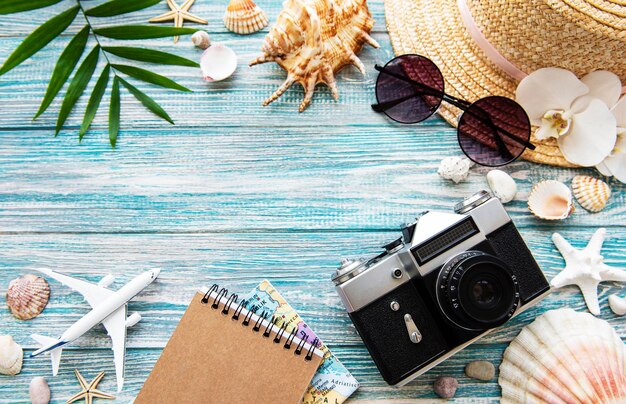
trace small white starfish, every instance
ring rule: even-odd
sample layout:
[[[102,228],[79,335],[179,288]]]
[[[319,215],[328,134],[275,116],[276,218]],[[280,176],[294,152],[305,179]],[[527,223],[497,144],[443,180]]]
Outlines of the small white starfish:
[[[600,227],[594,234],[588,244],[584,249],[574,249],[559,233],[554,233],[552,237],[553,242],[563,257],[566,264],[564,269],[552,279],[550,283],[553,288],[560,288],[567,285],[577,285],[580,289],[590,312],[595,315],[600,315],[600,310],[598,301],[597,290],[598,284],[603,281],[613,281],[626,282],[626,271],[612,267],[603,263],[604,257],[600,254],[603,242],[606,235],[606,229]]]

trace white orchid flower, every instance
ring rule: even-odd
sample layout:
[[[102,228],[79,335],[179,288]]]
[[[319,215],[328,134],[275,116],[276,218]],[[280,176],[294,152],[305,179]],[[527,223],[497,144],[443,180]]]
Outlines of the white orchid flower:
[[[535,134],[536,139],[542,140],[553,137],[557,139],[560,150],[569,162],[582,166],[595,166],[602,162],[611,152],[615,145],[617,133],[615,117],[609,109],[616,104],[621,92],[621,82],[615,74],[607,71],[592,72],[580,80],[570,71],[559,68],[544,68],[535,71],[521,81],[516,89],[516,100],[526,111],[532,124],[539,127]]]
[[[595,167],[604,175],[610,176],[613,175],[618,180],[623,183],[626,183],[626,96],[623,96],[612,109],[612,112],[616,119],[617,125],[617,140],[614,148],[611,153],[603,162]]]

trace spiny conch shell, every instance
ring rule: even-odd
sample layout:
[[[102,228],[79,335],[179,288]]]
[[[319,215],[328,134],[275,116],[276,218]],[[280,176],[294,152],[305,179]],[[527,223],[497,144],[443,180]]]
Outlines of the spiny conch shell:
[[[29,386],[29,393],[30,399],[32,404],[48,404],[50,400],[51,396],[51,392],[48,384],[46,380],[42,377],[39,376],[32,379]]]
[[[6,299],[7,305],[14,316],[21,320],[26,320],[34,318],[41,313],[47,304],[49,298],[50,292],[49,286],[47,282],[44,278],[31,274],[27,274],[15,279],[10,282],[6,295]]]
[[[469,175],[469,171],[473,163],[469,158],[452,156],[444,158],[441,162],[438,170],[438,174],[445,179],[451,180],[455,183],[458,183],[467,179]]]
[[[609,306],[614,313],[621,316],[625,314],[626,314],[626,299],[620,297],[614,294],[615,295],[610,295],[608,299],[609,305]]]
[[[574,210],[573,199],[570,189],[564,184],[555,180],[544,180],[534,185],[528,197],[528,206],[531,212],[536,216],[542,219],[549,220],[559,220],[567,218]]]
[[[262,104],[266,106],[281,96],[293,83],[301,83],[305,94],[299,108],[300,113],[309,105],[312,99],[315,87],[319,83],[325,83],[329,88],[336,101],[339,96],[335,76],[343,67],[352,64],[365,74],[364,66],[357,56],[365,42],[378,49],[378,44],[369,34],[374,23],[365,0],[286,0],[275,24],[266,37],[262,46],[263,55],[252,61],[249,66],[272,61],[280,65],[288,74],[282,85],[268,98]]]
[[[212,45],[201,54],[200,65],[204,80],[210,82],[223,80],[231,76],[237,68],[237,57],[234,51],[227,47],[222,45]]]
[[[590,176],[578,175],[572,179],[572,188],[574,196],[580,205],[585,209],[591,212],[599,212],[604,208],[611,194],[611,190],[608,184],[601,180]]]
[[[251,0],[231,0],[227,8],[223,18],[224,24],[229,31],[239,34],[250,34],[258,31],[267,26],[269,22],[266,13]]]
[[[496,197],[503,203],[507,203],[514,199],[517,192],[517,186],[513,178],[506,173],[500,170],[491,170],[486,177],[489,186],[495,197]]]
[[[15,342],[11,336],[7,335],[0,335],[0,374],[9,375],[16,375],[21,371],[23,356],[23,351],[21,346]]]
[[[208,33],[205,31],[199,30],[194,33],[191,38],[193,45],[201,49],[207,49],[210,45],[210,39]]]
[[[499,383],[502,389],[502,403],[622,403],[626,401],[626,383],[625,362],[626,350],[622,341],[610,324],[587,313],[576,312],[568,307],[547,312],[525,327],[506,349],[499,370]]]

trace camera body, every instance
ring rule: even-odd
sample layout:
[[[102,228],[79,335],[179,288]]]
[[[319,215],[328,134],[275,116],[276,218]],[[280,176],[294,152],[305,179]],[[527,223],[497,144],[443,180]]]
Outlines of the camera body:
[[[402,237],[386,245],[383,253],[367,261],[343,259],[333,278],[337,291],[353,322],[384,379],[391,385],[402,386],[473,342],[494,328],[503,324],[513,316],[530,307],[549,294],[550,288],[547,280],[500,202],[484,190],[456,205],[454,213],[428,212],[402,229]]]

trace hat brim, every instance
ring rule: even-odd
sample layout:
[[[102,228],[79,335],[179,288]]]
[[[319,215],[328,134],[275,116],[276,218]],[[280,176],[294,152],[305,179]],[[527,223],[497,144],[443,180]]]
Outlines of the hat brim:
[[[395,55],[410,54],[421,54],[433,60],[443,73],[446,93],[472,102],[489,95],[498,95],[514,99],[517,82],[491,62],[469,34],[462,20],[456,0],[384,0],[386,23]],[[562,155],[555,139],[538,140],[531,134],[531,143],[536,146],[535,150],[527,149],[522,156],[526,160],[539,163],[565,167],[574,167]],[[455,127],[460,112],[457,108],[449,105],[442,105],[437,112],[447,121]]]

